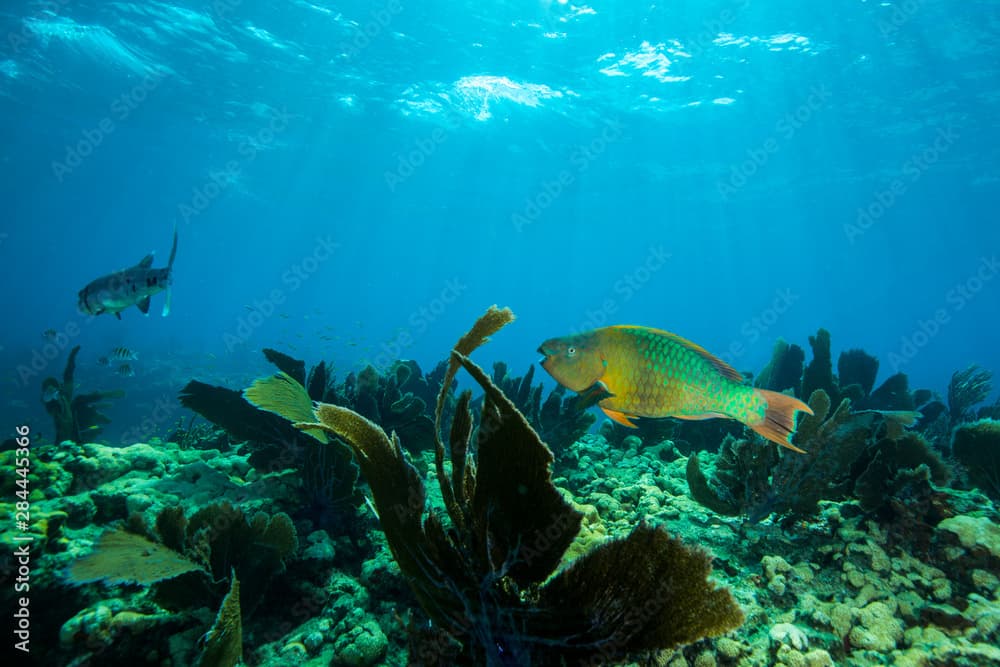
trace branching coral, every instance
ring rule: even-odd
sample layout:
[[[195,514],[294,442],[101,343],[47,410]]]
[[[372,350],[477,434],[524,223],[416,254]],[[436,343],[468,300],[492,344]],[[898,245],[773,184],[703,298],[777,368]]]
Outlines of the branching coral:
[[[55,429],[55,443],[70,440],[76,442],[83,442],[85,437],[92,439],[100,435],[101,427],[111,421],[100,411],[108,406],[106,399],[116,399],[124,396],[124,391],[94,392],[75,396],[75,360],[81,346],[75,346],[70,352],[61,382],[53,377],[46,378],[42,384],[42,401],[46,410],[53,418]]]
[[[754,381],[756,387],[779,392],[788,389],[799,390],[803,371],[805,354],[801,347],[794,344],[790,344],[779,338],[775,343],[771,359]]]
[[[948,387],[948,404],[949,414],[953,425],[963,422],[976,420],[974,406],[985,400],[992,390],[992,373],[975,365],[970,365],[969,367],[953,374]]]
[[[577,397],[567,397],[565,387],[559,385],[542,401],[543,387],[542,383],[532,386],[535,366],[531,365],[524,377],[513,377],[508,374],[507,364],[497,361],[494,365],[493,381],[527,419],[533,428],[552,449],[557,457],[566,453],[575,442],[586,433],[596,420],[595,416],[587,412],[584,406]]]
[[[746,441],[728,439],[716,459],[713,475],[710,479],[700,467],[697,456],[688,460],[687,477],[692,496],[702,504],[722,514],[744,514],[753,522],[773,513],[800,517],[815,514],[819,500],[856,496],[866,511],[881,509],[903,485],[903,473],[925,465],[935,483],[944,485],[950,477],[950,470],[919,434],[903,430],[915,420],[913,413],[869,410],[852,412],[850,399],[843,399],[832,415],[830,397],[822,390],[815,390],[808,403],[815,414],[804,416],[792,440],[808,453],[801,456],[778,456],[772,448],[762,448]]]
[[[339,441],[325,447],[325,435],[319,439],[292,427],[287,419],[251,403],[240,392],[191,380],[181,392],[181,403],[227,431],[235,439],[247,441],[250,452],[249,463],[262,472],[273,472],[293,468],[301,470],[303,505],[320,525],[335,524],[362,501],[356,487],[359,472],[351,459],[350,450]],[[280,374],[267,379],[267,400],[270,405],[296,409],[297,394],[293,386],[301,388],[290,375]],[[265,400],[258,389],[250,388],[248,396],[257,401]],[[303,414],[312,414],[307,395]]]
[[[451,638],[436,655],[420,655],[424,664],[442,664],[455,649],[462,661],[473,660],[480,664],[562,664],[566,661],[615,661],[637,651],[669,647],[728,630],[742,623],[742,613],[729,594],[707,582],[709,556],[688,548],[661,530],[640,525],[628,538],[606,543],[551,576],[580,527],[581,514],[564,500],[551,481],[552,454],[515,406],[466,355],[513,318],[509,311],[491,308],[454,349],[436,412],[439,427],[448,386],[460,366],[470,373],[486,394],[477,430],[470,410],[471,392],[461,393],[449,432],[450,471],[445,468],[445,444],[438,437],[435,449],[439,484],[451,524],[449,528],[434,514],[426,514],[424,484],[405,456],[398,436],[389,437],[374,423],[344,407],[322,404],[316,409],[317,421],[297,424],[305,429],[320,426],[350,443],[369,484],[391,551],[421,604],[438,629]]]

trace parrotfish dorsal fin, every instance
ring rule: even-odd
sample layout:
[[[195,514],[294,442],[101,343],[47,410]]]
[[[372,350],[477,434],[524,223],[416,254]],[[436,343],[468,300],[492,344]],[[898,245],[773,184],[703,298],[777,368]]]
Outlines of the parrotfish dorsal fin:
[[[635,325],[617,325],[623,329],[641,329],[664,336],[692,351],[711,363],[715,369],[728,379],[742,384],[746,382],[746,378],[738,371],[721,359],[712,354],[702,347],[682,337],[668,331]]]
[[[149,253],[137,264],[135,268],[147,269],[151,267],[153,262],[154,257],[153,253]]]
[[[147,297],[143,299],[136,304],[139,310],[144,314],[148,314],[150,306],[150,297]]]

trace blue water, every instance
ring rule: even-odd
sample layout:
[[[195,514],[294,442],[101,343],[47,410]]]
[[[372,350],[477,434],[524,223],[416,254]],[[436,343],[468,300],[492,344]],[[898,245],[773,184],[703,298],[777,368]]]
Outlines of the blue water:
[[[542,339],[602,324],[635,323],[675,330],[749,371],[761,369],[777,336],[804,346],[819,326],[832,331],[834,352],[859,346],[881,358],[880,378],[903,369],[914,385],[944,392],[951,373],[972,363],[997,371],[1000,231],[997,224],[1000,19],[995,2],[732,1],[664,2],[308,2],[8,2],[0,12],[0,194],[5,205],[0,240],[4,423],[30,421],[43,432],[51,426],[39,402],[41,379],[62,372],[69,346],[82,345],[77,379],[83,389],[126,389],[106,436],[113,440],[159,400],[180,418],[175,393],[192,377],[237,388],[268,369],[259,350],[271,346],[308,360],[333,359],[339,374],[406,356],[429,368],[491,303],[511,306],[520,320],[480,354],[482,363],[504,358],[518,374],[528,368]],[[161,294],[146,318],[135,309],[90,320],[76,312],[76,292],[93,279],[157,251],[155,266],[165,265],[174,225],[180,234],[170,317],[160,318]],[[118,377],[95,360],[120,344],[136,350],[135,377]]]

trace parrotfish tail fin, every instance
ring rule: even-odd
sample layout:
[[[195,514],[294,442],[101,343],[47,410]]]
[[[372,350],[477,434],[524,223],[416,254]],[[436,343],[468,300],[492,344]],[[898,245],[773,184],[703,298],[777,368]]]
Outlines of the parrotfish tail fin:
[[[760,389],[755,389],[756,393],[768,403],[763,421],[758,424],[750,426],[755,432],[767,439],[798,453],[805,453],[805,451],[797,447],[790,442],[790,437],[794,433],[795,423],[795,414],[798,410],[811,415],[814,413],[809,406],[795,397],[772,391]]]

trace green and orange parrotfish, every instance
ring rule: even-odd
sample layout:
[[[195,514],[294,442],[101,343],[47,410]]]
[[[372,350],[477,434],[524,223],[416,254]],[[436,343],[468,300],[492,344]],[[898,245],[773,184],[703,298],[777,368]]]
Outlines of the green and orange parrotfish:
[[[797,411],[813,414],[808,405],[791,396],[750,386],[738,371],[700,346],[670,332],[641,326],[617,325],[545,341],[538,349],[545,356],[540,365],[559,383],[571,390],[598,398],[597,403],[608,417],[628,427],[635,428],[631,420],[637,417],[659,418],[668,417],[690,420],[717,418],[735,419],[769,440],[799,453],[805,453],[790,442]]]

